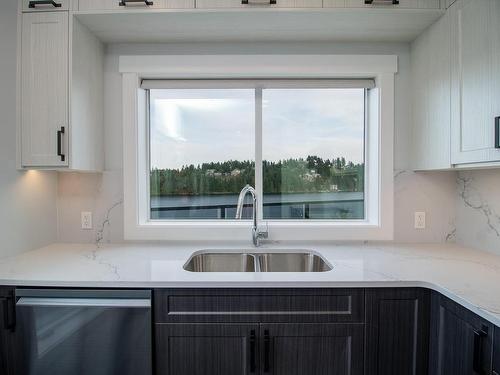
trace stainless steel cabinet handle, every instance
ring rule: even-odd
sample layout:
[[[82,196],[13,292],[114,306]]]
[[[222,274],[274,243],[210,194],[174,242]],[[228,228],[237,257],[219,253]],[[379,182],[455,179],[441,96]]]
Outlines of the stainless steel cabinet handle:
[[[386,4],[399,5],[399,0],[365,0],[365,4],[368,5],[372,5],[375,3]]]
[[[15,309],[15,301],[14,293],[10,293],[10,296],[0,298],[0,300],[2,303],[3,307],[4,325],[4,329],[14,331],[16,325],[15,316],[16,318]]]
[[[62,150],[62,145],[63,137],[65,133],[65,129],[66,128],[62,127],[57,132],[57,154],[61,159],[61,161],[65,162],[65,155]]]
[[[105,308],[103,307],[118,308],[147,308],[151,307],[151,301],[148,299],[110,299],[88,298],[46,298],[22,297],[17,301],[17,306],[34,306],[57,307],[98,307]]]
[[[122,0],[119,2],[119,6],[127,6],[128,3],[143,3],[148,6],[152,6],[154,5],[153,1],[145,0]]]
[[[242,0],[242,4],[245,5],[275,5],[277,2],[277,0]]]
[[[500,116],[495,118],[495,148],[499,149],[500,147]]]
[[[35,8],[39,5],[51,5],[56,8],[60,8],[62,5],[62,4],[52,0],[34,0],[29,2],[29,8]]]
[[[482,366],[483,348],[483,339],[488,336],[488,327],[482,327],[482,329],[474,331],[474,336],[473,369],[474,373],[480,375],[487,375]]]

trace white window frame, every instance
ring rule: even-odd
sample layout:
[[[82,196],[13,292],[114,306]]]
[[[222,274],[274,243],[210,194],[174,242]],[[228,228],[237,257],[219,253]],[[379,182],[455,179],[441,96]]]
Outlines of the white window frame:
[[[250,239],[250,221],[171,220],[167,221],[150,220],[149,193],[149,151],[147,98],[145,90],[141,89],[141,80],[146,79],[167,79],[171,80],[200,79],[321,79],[371,78],[375,80],[376,88],[369,90],[365,144],[366,168],[365,210],[367,214],[364,220],[310,220],[306,221],[278,220],[266,220],[269,232],[269,239],[276,241],[393,240],[394,193],[393,182],[394,116],[394,76],[397,72],[397,56],[352,55],[220,55],[200,56],[190,55],[172,56],[120,56],[120,71],[122,75],[123,115],[124,211],[124,234],[126,240],[169,240],[180,241],[207,240],[241,241]]]

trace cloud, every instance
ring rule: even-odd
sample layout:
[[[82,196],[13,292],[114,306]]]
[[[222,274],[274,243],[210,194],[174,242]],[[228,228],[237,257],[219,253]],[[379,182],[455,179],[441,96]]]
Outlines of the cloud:
[[[152,111],[151,132],[151,163],[153,167],[164,168],[178,168],[184,165],[215,161],[254,159],[254,91],[250,89],[228,90],[151,90]],[[263,158],[270,160],[304,157],[311,155],[317,155],[324,158],[343,157],[354,162],[362,162],[364,157],[364,91],[357,89],[286,89],[264,90],[263,129]]]

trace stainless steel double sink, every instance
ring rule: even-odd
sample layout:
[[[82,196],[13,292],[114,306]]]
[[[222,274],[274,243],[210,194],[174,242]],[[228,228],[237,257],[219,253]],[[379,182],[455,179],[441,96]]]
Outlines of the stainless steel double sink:
[[[232,252],[202,251],[192,255],[184,266],[184,270],[192,272],[326,272],[332,270],[332,266],[318,254],[310,251],[290,252]]]

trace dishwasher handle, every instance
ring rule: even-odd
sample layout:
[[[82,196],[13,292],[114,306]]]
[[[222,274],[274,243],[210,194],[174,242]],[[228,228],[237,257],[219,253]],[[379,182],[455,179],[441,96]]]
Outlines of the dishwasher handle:
[[[107,298],[50,298],[28,297],[21,297],[17,302],[17,306],[29,306],[52,307],[85,307],[108,308],[151,308],[151,299],[129,299]]]

